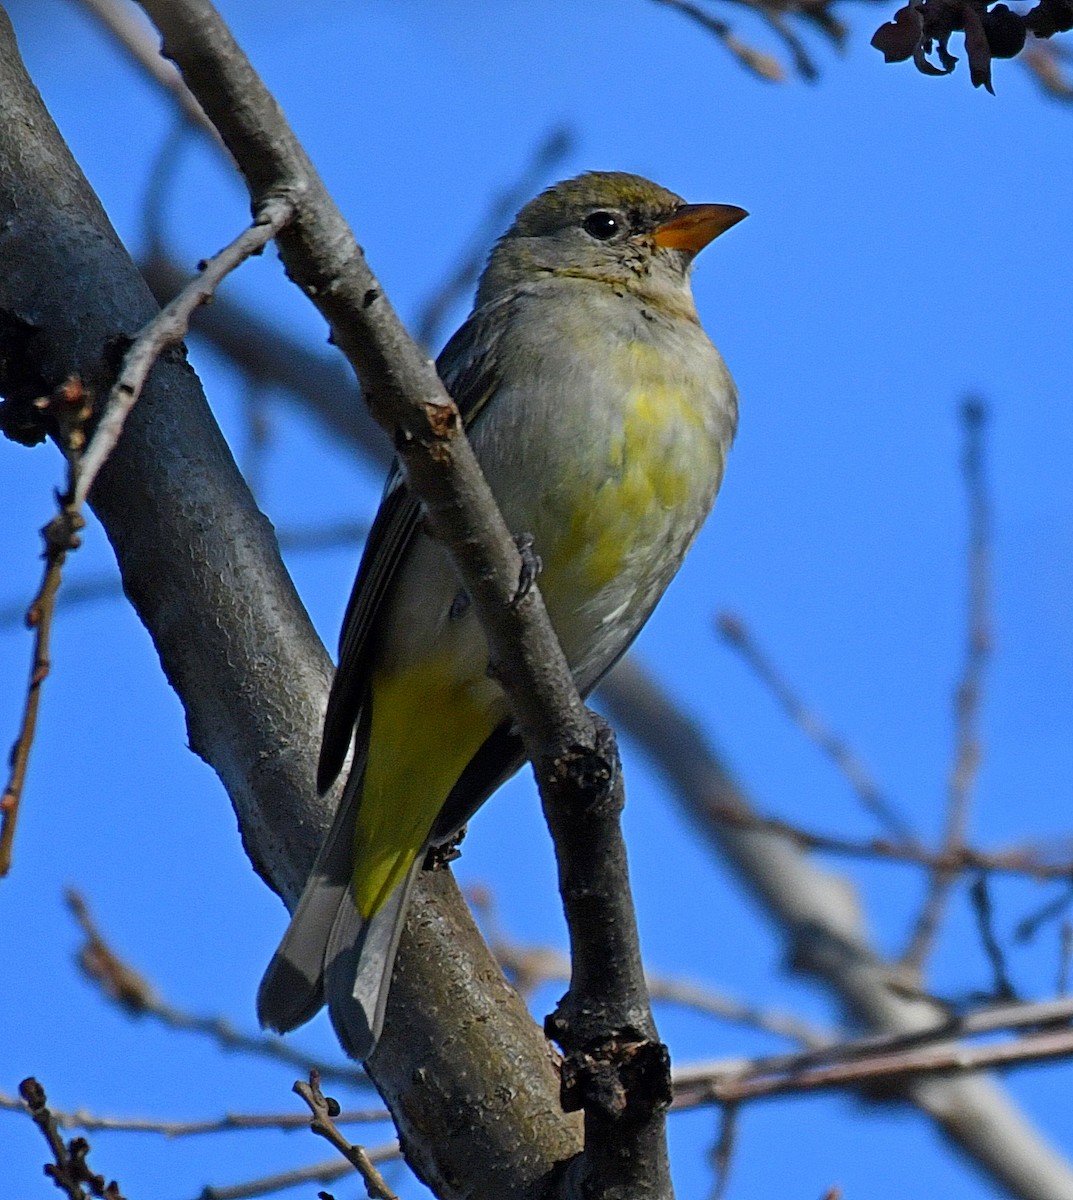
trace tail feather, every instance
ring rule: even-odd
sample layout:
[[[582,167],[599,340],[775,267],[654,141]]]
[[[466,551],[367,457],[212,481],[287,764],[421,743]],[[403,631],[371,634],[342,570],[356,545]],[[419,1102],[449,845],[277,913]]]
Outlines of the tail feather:
[[[418,855],[403,881],[371,918],[363,921],[351,894],[347,894],[339,905],[329,933],[324,962],[324,992],[333,1026],[341,1044],[348,1055],[362,1062],[370,1056],[381,1033],[395,958],[413,885],[423,858]]]
[[[353,866],[353,845],[361,772],[353,771],[331,828],[323,844],[287,930],[261,981],[257,998],[257,1011],[261,1025],[284,1034],[312,1019],[324,1004],[324,970],[329,941],[340,912],[348,907],[353,909],[350,888]]]

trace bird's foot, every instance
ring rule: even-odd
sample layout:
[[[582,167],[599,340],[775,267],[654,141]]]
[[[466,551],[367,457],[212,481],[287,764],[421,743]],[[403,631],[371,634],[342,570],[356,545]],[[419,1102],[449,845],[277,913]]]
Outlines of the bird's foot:
[[[523,533],[514,538],[521,560],[518,583],[512,603],[516,606],[529,594],[537,577],[543,568],[541,557],[534,551],[534,539],[532,533]]]

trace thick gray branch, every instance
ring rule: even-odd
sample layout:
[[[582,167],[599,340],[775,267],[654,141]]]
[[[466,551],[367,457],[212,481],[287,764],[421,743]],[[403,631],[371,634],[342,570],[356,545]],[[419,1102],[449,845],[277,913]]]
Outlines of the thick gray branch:
[[[233,802],[248,854],[267,881],[292,904],[300,891],[330,816],[331,798],[318,799],[312,779],[331,665],[278,557],[271,526],[254,505],[206,404],[198,381],[180,353],[160,361],[90,497],[116,552],[127,594],[147,627],[186,712],[191,744],[218,772]],[[405,1054],[382,1064],[378,1079],[392,1101],[410,1152],[442,1196],[537,1196],[549,1172],[578,1149],[578,1129],[558,1109],[558,1081],[543,1039],[483,945],[448,874],[438,873],[418,902],[401,951],[396,997],[407,1009],[406,1031],[426,1052],[421,1079]],[[101,394],[112,381],[124,343],[155,311],[153,300],[64,144],[19,60],[9,21],[0,11],[0,262],[0,393],[6,397],[5,426],[30,440],[33,430],[23,405],[75,372]],[[444,1126],[443,1111],[484,1113],[479,1132],[467,1121]],[[457,1014],[472,1015],[459,1037]]]

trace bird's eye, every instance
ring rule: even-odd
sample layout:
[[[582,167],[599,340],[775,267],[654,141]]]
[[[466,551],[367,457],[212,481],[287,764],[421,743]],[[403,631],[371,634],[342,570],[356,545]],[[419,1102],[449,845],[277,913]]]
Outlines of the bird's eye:
[[[592,237],[601,241],[607,241],[614,237],[620,230],[622,226],[621,218],[612,213],[605,211],[596,211],[586,216],[581,227]]]

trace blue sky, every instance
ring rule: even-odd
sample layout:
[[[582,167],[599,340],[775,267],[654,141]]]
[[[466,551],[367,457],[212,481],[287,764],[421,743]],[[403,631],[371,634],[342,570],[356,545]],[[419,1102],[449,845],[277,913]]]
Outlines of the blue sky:
[[[310,151],[400,311],[410,318],[453,262],[490,201],[553,124],[569,124],[576,144],[559,175],[590,168],[639,170],[692,200],[741,204],[753,215],[699,259],[694,286],[703,318],[741,389],[742,424],[717,510],[638,646],[639,656],[703,723],[765,812],[860,837],[875,831],[846,786],[711,630],[715,612],[735,610],[811,704],[842,733],[921,832],[937,837],[952,746],[951,700],[963,653],[965,508],[959,469],[958,403],[971,390],[988,401],[987,466],[994,504],[994,653],[983,716],[984,761],[971,825],[976,846],[1066,837],[1073,764],[1073,638],[1068,595],[1073,562],[1073,366],[1066,343],[1072,276],[1073,111],[1044,98],[1019,63],[996,64],[996,97],[971,89],[964,63],[950,79],[928,79],[866,46],[885,8],[843,6],[851,37],[843,56],[813,40],[821,81],[769,85],[744,74],[709,35],[649,0],[610,5],[510,0],[285,5],[231,1],[220,6]],[[37,1073],[59,1107],[181,1118],[291,1108],[292,1068],[253,1062],[119,1014],[94,995],[70,961],[77,939],[60,897],[65,883],[81,887],[113,942],[176,1003],[251,1027],[254,986],[284,924],[283,908],[248,868],[225,795],[211,771],[186,749],[182,713],[135,615],[118,598],[61,611],[13,871],[0,890],[0,1091]],[[696,977],[756,1002],[790,1008],[821,1023],[837,1019],[824,993],[785,972],[777,937],[688,830],[647,765],[627,742],[627,823],[646,957],[652,969]],[[920,1193],[970,1200],[992,1195],[915,1114],[831,1097],[760,1104],[743,1113],[729,1197],[817,1197],[835,1183],[856,1200]],[[170,129],[170,111],[72,3],[19,0],[9,6],[26,60],[57,122],[129,247],[142,245],[141,208],[153,155]],[[492,889],[503,926],[522,941],[563,943],[550,848],[528,776],[511,783],[474,821],[457,876]],[[93,1161],[131,1195],[174,1200],[324,1154],[306,1133],[176,1141],[95,1134]],[[279,529],[371,514],[380,482],[279,397],[269,397],[270,446],[261,468],[260,501]],[[37,586],[38,534],[62,474],[55,452],[0,443],[0,608],[23,602]],[[230,239],[246,220],[247,198],[207,149],[185,150],[166,212],[172,251],[189,266]],[[922,881],[912,869],[834,864],[854,881],[879,946],[896,952],[918,906]],[[226,293],[323,346],[323,324],[268,254],[228,283]],[[347,548],[288,560],[322,637],[333,647],[358,550]],[[961,888],[929,976],[939,994],[960,998],[989,984],[986,965]],[[775,1040],[667,1008],[659,1021],[677,1061],[775,1050]],[[1069,1067],[1028,1069],[1008,1079],[1011,1093],[1070,1154]],[[40,1136],[21,1117],[0,1113],[0,1181],[21,1196],[46,1195]],[[194,337],[191,356],[240,462],[250,458],[241,379]],[[680,1195],[705,1195],[715,1120],[705,1112],[671,1120],[672,1155]],[[30,648],[26,633],[10,623],[0,628],[0,740],[14,736]],[[1054,928],[1009,955],[1015,982],[1027,997],[1052,993],[1059,959]],[[999,935],[1057,889],[1004,881],[995,890]],[[68,580],[106,570],[112,556],[92,522]],[[323,1019],[294,1040],[327,1054],[333,1039]],[[767,32],[728,8],[741,36],[777,52]],[[405,1197],[423,1193],[397,1173]]]

